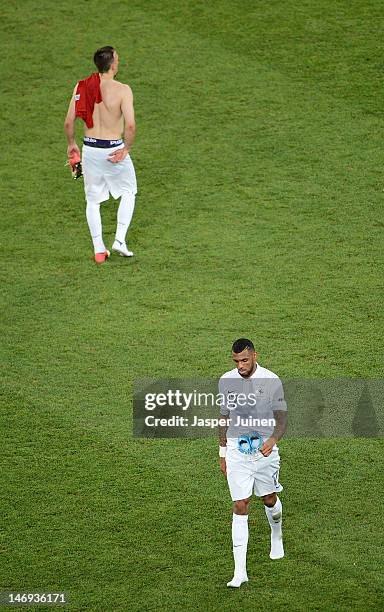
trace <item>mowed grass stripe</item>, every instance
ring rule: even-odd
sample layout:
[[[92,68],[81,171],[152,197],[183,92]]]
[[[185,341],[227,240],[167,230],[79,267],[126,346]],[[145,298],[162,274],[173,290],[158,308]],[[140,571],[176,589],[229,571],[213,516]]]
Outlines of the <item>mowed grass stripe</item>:
[[[219,477],[216,454],[210,441],[188,442],[111,440],[104,430],[63,424],[63,419],[32,410],[21,412],[15,407],[14,421],[19,424],[22,416],[35,435],[16,436],[5,454],[12,468],[12,480],[9,484],[9,517],[15,528],[8,570],[14,582],[24,579],[22,559],[28,556],[31,562],[28,578],[32,584],[43,580],[57,589],[57,575],[63,588],[75,590],[78,609],[89,600],[104,606],[114,590],[116,606],[127,597],[134,599],[129,609],[139,609],[134,602],[152,596],[159,605],[172,607],[187,586],[186,610],[205,597],[213,610],[216,600],[231,609],[222,584],[222,572],[230,572],[229,515],[225,481]],[[287,559],[273,578],[277,605],[294,605],[293,609],[318,600],[327,585],[327,603],[343,595],[344,609],[366,598],[374,604],[381,586],[380,567],[380,549],[375,527],[356,533],[356,525],[365,520],[365,495],[380,484],[379,444],[367,442],[365,456],[356,461],[359,441],[288,441],[282,444],[285,461],[283,466]],[[248,561],[253,582],[243,595],[245,604],[253,599],[256,592],[269,596],[272,566],[268,558],[268,531],[262,507],[254,501],[251,518],[252,545]],[[201,581],[209,584],[208,595],[201,592]],[[98,582],[107,575],[109,579],[100,592]],[[346,461],[354,466],[354,472],[345,473]],[[363,555],[368,544],[372,553],[370,559]],[[169,591],[169,581],[179,582]],[[335,513],[334,507],[342,506],[342,512]],[[308,443],[311,449],[311,460],[307,455]],[[223,555],[211,555],[218,548]],[[337,489],[341,479],[344,491]],[[311,584],[311,597],[305,592]]]
[[[334,293],[339,293],[334,273],[340,269],[340,257],[344,255],[342,265],[347,266],[351,261],[354,272],[359,278],[359,304],[368,292],[364,286],[364,282],[370,282],[368,295],[372,296],[375,280],[370,259],[360,257],[362,250],[365,246],[365,232],[358,226],[358,235],[354,238],[349,224],[345,230],[346,215],[352,214],[350,209],[340,218],[338,211],[344,209],[336,204],[329,207],[328,201],[310,193],[310,202],[303,201],[302,186],[297,176],[289,181],[283,182],[283,176],[277,184],[278,188],[273,195],[265,202],[258,196],[259,184],[248,179],[247,194],[239,197],[236,190],[244,191],[243,181],[227,172],[228,184],[221,189],[216,188],[206,195],[206,204],[200,192],[202,180],[190,180],[190,184],[198,184],[195,198],[192,190],[185,198],[180,198],[179,192],[172,190],[173,184],[170,180],[170,189],[164,189],[162,196],[153,201],[147,199],[145,174],[134,227],[132,231],[133,241],[136,230],[140,235],[140,215],[149,217],[149,225],[144,224],[146,230],[142,238],[147,242],[143,244],[141,257],[151,257],[151,262],[145,261],[146,267],[152,274],[154,261],[159,260],[160,268],[166,272],[157,280],[164,284],[170,281],[170,274],[172,270],[172,284],[175,280],[175,273],[179,270],[184,281],[186,269],[202,270],[202,275],[207,276],[220,265],[222,273],[231,278],[242,278],[242,264],[235,261],[235,252],[239,240],[252,272],[254,284],[265,293],[258,303],[267,311],[281,288],[285,299],[286,293],[291,299],[295,292],[300,290],[303,295],[317,291],[319,280],[326,294],[330,294],[325,304],[326,309],[335,300]],[[277,163],[274,159],[270,161],[271,179],[261,183],[260,188],[268,191],[273,180],[273,172],[288,174],[293,165],[297,166],[296,152],[291,160],[287,151],[288,163]],[[279,201],[279,194],[294,184],[299,183],[295,193],[297,198],[294,202],[294,213],[289,215],[291,223],[287,223],[287,205],[282,205]],[[73,235],[71,230],[68,234],[68,241],[65,259],[81,257],[82,250],[75,246],[72,252]],[[82,246],[84,250],[89,242],[87,238],[82,206],[79,205],[77,222],[81,224]],[[162,235],[158,238],[155,227],[157,216],[152,214],[149,204],[155,205],[157,214],[162,214]],[[135,295],[140,294],[139,286],[143,280],[143,269],[140,267],[137,283],[133,288],[129,277],[127,288]],[[113,232],[113,219],[115,211],[111,207],[106,212],[108,217],[106,227],[110,234]],[[213,176],[212,182],[217,179],[217,172],[225,173],[228,169],[227,165],[213,172],[209,163],[209,177]],[[197,295],[204,284],[204,277],[194,274]],[[300,149],[302,158],[306,155],[298,144],[298,136],[302,134],[305,146],[305,134],[299,128],[296,133],[296,149]],[[48,227],[48,231],[42,239],[42,245],[47,244],[47,251],[50,250],[51,233]],[[180,162],[179,147],[171,158],[173,169]],[[232,172],[238,171],[244,173],[240,156],[233,165]],[[197,168],[207,176],[205,160],[201,158],[197,164]],[[312,123],[321,127],[320,118],[312,114],[309,132],[312,133]],[[350,292],[356,300],[356,284],[353,277],[348,283],[351,287]],[[311,252],[313,261],[308,261],[307,249],[312,239],[314,242]],[[226,223],[227,231],[218,235],[217,228],[222,226],[223,219]],[[178,282],[175,287],[173,298],[180,294],[182,283]],[[268,277],[260,279],[259,273],[267,265]],[[377,241],[371,239],[370,244],[375,256]],[[274,142],[268,130],[264,139],[269,143]],[[313,207],[319,207],[319,215],[313,220]],[[189,291],[193,280],[187,275],[188,285],[184,293]],[[300,104],[292,108],[292,117],[299,111]],[[335,183],[334,176],[328,175],[328,185]],[[76,186],[76,197],[81,198],[81,188]],[[256,244],[245,238],[255,234]],[[312,273],[309,280],[303,278],[303,274],[308,275],[308,268]],[[273,262],[277,261],[279,265],[271,266],[271,252],[273,252]],[[350,277],[350,270],[345,268],[343,276]],[[190,168],[196,168],[195,159],[191,159]],[[195,295],[193,309],[201,298]],[[327,218],[324,219],[324,210],[320,207],[326,205]],[[260,154],[255,166],[259,167],[259,159],[264,157]],[[355,224],[361,223],[360,212]],[[189,98],[184,96],[182,108]],[[361,211],[361,206],[359,201],[355,208]],[[371,274],[363,274],[367,266]],[[336,186],[331,193],[336,198]],[[356,259],[359,259],[359,267],[356,271]],[[305,279],[311,291],[306,291]],[[340,314],[339,304],[334,314]],[[263,84],[268,86],[268,75]],[[284,140],[284,130],[282,140],[285,144],[289,137]],[[185,184],[181,175],[179,183]],[[236,279],[234,286],[231,291],[236,291]],[[326,104],[324,114],[330,108]],[[175,223],[171,223],[177,211]],[[241,292],[243,286],[239,285],[237,289]],[[341,142],[339,152],[345,143]],[[56,212],[61,204],[57,202]],[[231,125],[231,115],[227,120]],[[370,319],[368,327],[373,327]],[[70,183],[69,187],[73,190],[74,186]],[[159,238],[163,244],[160,249]],[[239,143],[238,148],[246,145]],[[229,77],[225,82],[232,82]],[[342,282],[341,291],[345,290]],[[221,288],[214,287],[215,292]],[[280,82],[275,89],[279,90]],[[72,190],[71,199],[75,196]],[[248,132],[245,128],[243,136]],[[295,261],[289,262],[293,256]],[[272,91],[270,99],[274,98]],[[219,182],[225,179],[221,176]],[[254,216],[249,213],[254,210]],[[156,260],[152,260],[155,253]],[[253,125],[258,122],[253,120]]]

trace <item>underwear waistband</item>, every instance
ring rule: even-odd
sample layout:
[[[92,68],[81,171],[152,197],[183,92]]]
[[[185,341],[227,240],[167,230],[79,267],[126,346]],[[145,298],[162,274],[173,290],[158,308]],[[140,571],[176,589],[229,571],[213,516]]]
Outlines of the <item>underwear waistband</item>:
[[[109,148],[117,146],[123,144],[123,139],[112,140],[108,140],[98,139],[90,137],[84,137],[83,141],[84,145],[97,148]]]

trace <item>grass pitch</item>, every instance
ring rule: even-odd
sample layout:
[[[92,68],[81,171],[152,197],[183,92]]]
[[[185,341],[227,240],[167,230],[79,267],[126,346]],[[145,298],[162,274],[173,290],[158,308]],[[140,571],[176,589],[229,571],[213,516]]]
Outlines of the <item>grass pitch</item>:
[[[217,467],[217,441],[138,441],[131,437],[132,380],[144,376],[217,376],[230,367],[229,348],[236,336],[251,336],[260,350],[260,362],[285,377],[382,377],[382,65],[378,50],[382,4],[373,0],[304,2],[194,1],[69,2],[64,5],[27,0],[2,7],[2,113],[8,132],[1,169],[3,249],[2,361],[4,469],[1,491],[5,520],[0,590],[67,591],[72,610],[253,610],[272,605],[276,610],[380,610],[383,601],[380,493],[383,446],[381,440],[286,440],[281,443],[286,559],[273,563],[268,560],[268,527],[262,508],[253,503],[249,552],[250,583],[237,592],[224,587],[232,572],[229,493]],[[72,182],[64,165],[66,148],[62,126],[73,85],[92,70],[92,52],[106,43],[116,46],[121,58],[119,78],[132,84],[139,130],[133,153],[140,191],[128,242],[137,255],[131,262],[115,257],[102,267],[93,265],[81,183]],[[112,200],[102,208],[105,238],[112,243],[117,205]]]

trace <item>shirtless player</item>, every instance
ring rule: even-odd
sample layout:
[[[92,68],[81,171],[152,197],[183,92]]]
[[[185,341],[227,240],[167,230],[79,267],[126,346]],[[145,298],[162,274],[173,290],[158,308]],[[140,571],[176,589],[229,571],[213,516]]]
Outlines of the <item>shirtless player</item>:
[[[80,157],[80,151],[75,141],[75,121],[77,116],[85,121],[85,133],[82,152],[82,161],[86,202],[86,216],[93,243],[96,263],[103,263],[111,255],[103,243],[100,204],[109,199],[109,193],[116,199],[121,198],[117,214],[117,228],[112,250],[126,257],[134,255],[126,246],[126,235],[132,218],[137,190],[135,172],[129,153],[135,137],[135,123],[132,92],[129,86],[114,80],[118,70],[119,57],[113,47],[107,46],[97,50],[93,57],[98,72],[79,82],[75,86],[64,125],[68,144],[67,153],[69,160]]]

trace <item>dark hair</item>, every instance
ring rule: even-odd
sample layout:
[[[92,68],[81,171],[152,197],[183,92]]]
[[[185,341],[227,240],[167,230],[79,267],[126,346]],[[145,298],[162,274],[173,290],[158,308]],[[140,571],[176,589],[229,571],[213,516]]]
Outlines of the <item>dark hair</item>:
[[[243,350],[248,349],[252,351],[256,350],[255,349],[253,343],[248,339],[244,338],[240,338],[233,343],[232,348],[232,352],[233,352],[237,354],[242,352]]]
[[[110,68],[114,58],[114,48],[111,46],[106,46],[99,49],[95,52],[93,60],[95,64],[98,69],[99,73],[103,73],[108,72]]]

